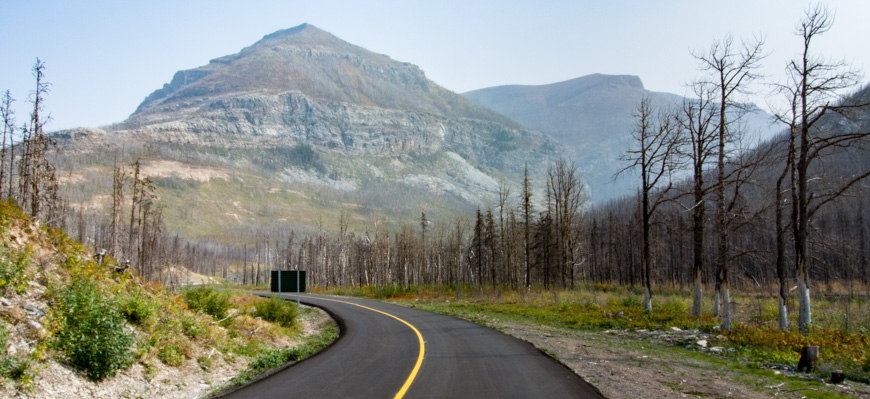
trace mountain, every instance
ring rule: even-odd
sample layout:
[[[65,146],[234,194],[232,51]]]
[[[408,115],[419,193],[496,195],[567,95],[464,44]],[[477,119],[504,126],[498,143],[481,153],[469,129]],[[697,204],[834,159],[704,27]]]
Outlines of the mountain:
[[[140,158],[144,160],[143,172],[154,177],[172,228],[178,228],[190,236],[275,221],[313,225],[321,223],[320,217],[337,220],[342,209],[361,221],[382,216],[399,219],[418,218],[423,210],[445,217],[452,212],[493,203],[501,178],[518,183],[526,162],[533,173],[541,175],[548,164],[560,155],[558,143],[540,132],[529,130],[512,120],[435,84],[415,65],[400,62],[355,46],[311,25],[305,24],[270,34],[240,52],[211,60],[207,65],[177,72],[168,84],[150,94],[127,120],[104,131],[96,129],[63,132],[59,136],[77,150],[66,159],[91,172],[68,177],[93,191],[104,182],[113,154],[120,153],[127,162]],[[75,201],[82,207],[96,202],[83,187]]]
[[[311,98],[324,101],[432,114],[448,118],[464,118],[493,121],[511,128],[519,128],[516,123],[505,117],[466,100],[428,80],[422,70],[413,64],[394,61],[387,56],[374,53],[344,41],[309,24],[302,25],[273,33],[238,53],[211,60],[209,64],[195,69],[177,72],[170,83],[148,96],[127,122],[148,124],[154,117],[199,104],[206,100],[228,96],[237,96],[242,93],[273,94],[300,92]]]
[[[639,77],[627,75],[612,75],[594,74],[570,80],[551,84],[534,86],[511,85],[480,89],[462,94],[467,98],[503,114],[529,128],[544,132],[560,142],[569,156],[577,165],[583,174],[589,189],[590,198],[596,202],[633,194],[637,188],[637,179],[629,174],[614,178],[615,174],[627,165],[620,158],[632,143],[631,134],[635,122],[634,112],[643,96],[650,96],[657,106],[680,105],[684,98],[673,94],[652,92],[645,89]],[[762,130],[765,138],[778,128],[770,125],[768,116],[757,108],[747,116],[750,131]]]

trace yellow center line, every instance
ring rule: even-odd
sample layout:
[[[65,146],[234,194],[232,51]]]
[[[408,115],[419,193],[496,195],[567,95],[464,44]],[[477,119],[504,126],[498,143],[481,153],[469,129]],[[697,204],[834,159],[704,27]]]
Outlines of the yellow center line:
[[[399,391],[394,397],[394,399],[402,399],[416,377],[423,362],[425,351],[425,344],[421,333],[413,325],[402,319],[386,312],[355,303],[332,299],[316,297],[301,296],[309,298],[342,303],[359,307],[385,315],[395,319],[406,325],[414,331],[418,339],[420,348],[416,363],[411,373]]]

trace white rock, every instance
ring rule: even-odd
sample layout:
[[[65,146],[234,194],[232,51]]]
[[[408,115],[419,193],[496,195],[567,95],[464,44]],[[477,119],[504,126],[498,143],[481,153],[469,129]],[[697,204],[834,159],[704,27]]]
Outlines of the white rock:
[[[28,320],[28,323],[31,328],[38,331],[43,329],[43,326],[38,322],[34,320]]]
[[[707,346],[707,340],[700,340],[696,342],[697,345],[701,347],[706,348]]]
[[[682,331],[680,328],[676,327],[672,327],[674,326],[670,327],[671,330],[675,332],[679,332]]]

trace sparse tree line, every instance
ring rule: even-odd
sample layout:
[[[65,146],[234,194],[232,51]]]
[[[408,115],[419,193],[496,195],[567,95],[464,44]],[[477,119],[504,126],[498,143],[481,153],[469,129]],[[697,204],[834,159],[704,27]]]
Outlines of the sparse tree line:
[[[680,106],[654,112],[654,107],[647,98],[638,106],[633,148],[627,153],[630,166],[641,174],[640,200],[642,281],[645,287],[645,308],[650,311],[650,269],[661,269],[675,252],[682,258],[683,251],[673,248],[653,256],[650,248],[657,240],[683,238],[685,229],[691,232],[692,279],[694,288],[692,314],[701,314],[705,273],[713,273],[714,297],[713,314],[723,316],[722,328],[731,328],[730,292],[731,274],[740,265],[744,275],[768,276],[767,270],[754,265],[770,262],[766,254],[775,253],[774,271],[780,294],[780,328],[787,328],[787,301],[792,281],[798,290],[800,330],[806,332],[811,323],[810,285],[812,264],[825,267],[825,277],[830,277],[830,265],[820,262],[819,253],[825,254],[831,232],[821,230],[823,210],[830,205],[842,212],[847,205],[845,194],[867,194],[860,184],[870,173],[866,163],[846,166],[841,157],[865,158],[870,130],[865,118],[870,109],[867,96],[846,96],[843,90],[854,89],[859,81],[858,74],[842,62],[829,61],[816,54],[812,43],[832,26],[833,20],[829,10],[818,5],[808,10],[795,31],[803,42],[802,53],[786,67],[788,81],[774,85],[782,106],[774,112],[777,120],[787,126],[786,135],[750,150],[742,146],[741,114],[745,111],[737,96],[748,93],[764,54],[762,39],[736,44],[731,37],[713,43],[708,52],[694,54],[705,77],[691,83],[693,95]],[[838,262],[833,273],[839,278],[854,266]],[[673,177],[687,166],[692,173],[688,183]],[[655,229],[653,223],[671,221],[668,232]],[[692,214],[689,222],[683,221],[682,213]],[[772,236],[776,249],[768,248]],[[863,243],[854,241],[848,244],[863,247]],[[861,237],[865,226],[857,225]]]
[[[33,106],[28,121],[17,126],[12,106],[15,101],[7,89],[0,100],[0,115],[3,125],[2,149],[0,149],[0,199],[14,202],[30,215],[39,218],[49,225],[58,225],[66,212],[66,204],[58,192],[58,174],[48,155],[55,149],[55,143],[44,131],[45,124],[50,120],[50,116],[44,114],[44,99],[50,88],[50,84],[45,79],[45,64],[37,58],[32,70],[35,81],[35,88],[29,99]]]

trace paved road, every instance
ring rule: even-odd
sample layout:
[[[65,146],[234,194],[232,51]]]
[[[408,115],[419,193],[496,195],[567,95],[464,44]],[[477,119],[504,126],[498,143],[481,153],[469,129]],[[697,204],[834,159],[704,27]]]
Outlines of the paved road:
[[[228,398],[501,398],[603,398],[598,391],[571,371],[539,351],[530,344],[492,329],[450,316],[373,301],[335,297],[303,295],[301,302],[327,309],[339,322],[343,334],[334,345],[315,356],[224,397]]]

